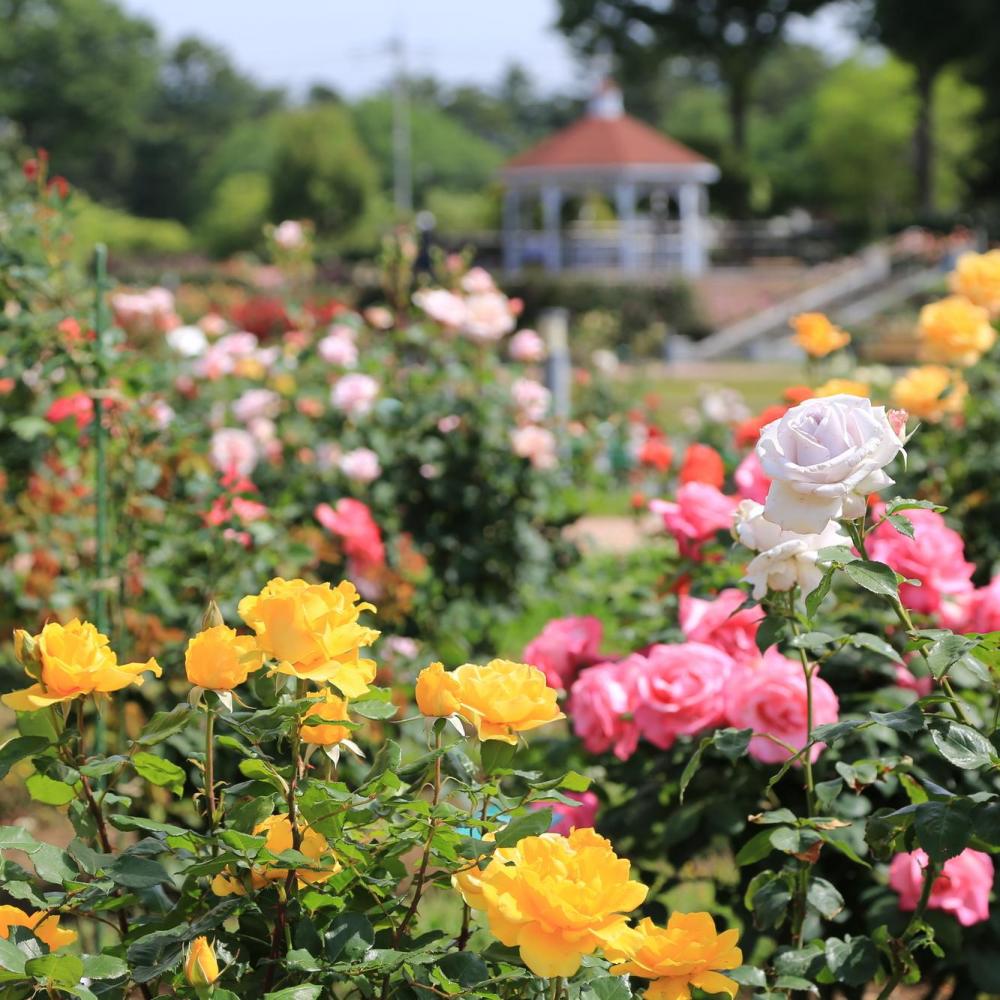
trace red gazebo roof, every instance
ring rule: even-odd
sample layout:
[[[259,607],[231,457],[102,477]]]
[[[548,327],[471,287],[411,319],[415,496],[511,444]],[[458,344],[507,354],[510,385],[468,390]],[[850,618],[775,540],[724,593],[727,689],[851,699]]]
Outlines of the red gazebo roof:
[[[577,167],[608,167],[640,165],[688,166],[711,165],[710,160],[627,114],[612,117],[588,115],[540,142],[530,149],[516,156],[505,165],[506,169],[535,169]]]

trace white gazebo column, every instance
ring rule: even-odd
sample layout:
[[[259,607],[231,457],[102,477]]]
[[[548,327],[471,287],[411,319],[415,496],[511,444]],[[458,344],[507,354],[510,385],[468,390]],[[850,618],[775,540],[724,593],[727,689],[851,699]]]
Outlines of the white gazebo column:
[[[547,271],[559,272],[562,268],[561,223],[562,193],[558,185],[550,184],[542,187],[541,196],[543,226],[545,237],[545,260]]]
[[[522,267],[522,238],[520,230],[520,191],[515,187],[508,187],[504,194],[502,213],[502,253],[504,270],[509,273],[516,273]]]
[[[615,200],[620,244],[619,248],[620,266],[621,270],[627,272],[635,272],[638,263],[634,235],[634,224],[636,208],[636,187],[634,183],[624,182],[616,185],[615,190]]]
[[[701,209],[701,193],[699,184],[690,182],[680,185],[678,195],[681,236],[681,268],[684,274],[694,276],[701,275],[705,271],[706,259]]]

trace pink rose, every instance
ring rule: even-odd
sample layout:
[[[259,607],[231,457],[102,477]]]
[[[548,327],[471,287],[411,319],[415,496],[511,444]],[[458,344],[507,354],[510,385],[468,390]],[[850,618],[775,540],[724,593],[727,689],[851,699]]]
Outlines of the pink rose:
[[[339,460],[339,467],[342,473],[350,479],[357,482],[367,484],[378,478],[382,471],[377,454],[369,448],[358,448],[344,453]]]
[[[258,458],[257,445],[252,435],[244,430],[233,428],[222,428],[213,434],[210,446],[210,458],[217,470],[226,475],[247,476],[256,466]]]
[[[911,520],[914,530],[914,539],[901,534],[888,522],[882,523],[869,537],[867,548],[871,559],[885,563],[904,576],[921,581],[919,588],[909,584],[900,584],[900,596],[903,603],[914,611],[932,614],[942,611],[944,597],[954,598],[969,594],[973,589],[971,577],[975,567],[964,559],[964,544],[960,535],[948,526],[941,515],[931,510],[907,510],[904,515]],[[882,516],[883,507],[875,510],[876,516]]]
[[[720,724],[725,716],[725,694],[729,679],[737,667],[731,657],[714,647],[696,641],[673,645],[654,644],[641,659],[645,661],[636,674],[637,705],[634,714],[636,723],[643,738],[663,749],[670,748],[678,736],[696,734]]]
[[[575,732],[590,753],[602,753],[612,750],[615,756],[626,761],[635,751],[639,738],[639,731],[632,717],[636,704],[635,680],[638,669],[645,665],[645,658],[636,654],[616,663],[602,663],[583,670],[572,685],[567,707]]]
[[[686,639],[714,646],[726,653],[739,663],[755,663],[761,658],[756,645],[756,635],[759,623],[764,616],[760,606],[739,610],[746,598],[744,592],[735,588],[728,588],[719,592],[715,600],[705,600],[681,594],[679,604],[680,627]]]
[[[739,496],[763,504],[766,499],[771,482],[770,478],[764,472],[757,455],[755,451],[750,451],[741,462],[735,471],[734,478]]]
[[[367,576],[385,565],[385,551],[381,533],[368,507],[363,502],[350,498],[341,498],[334,508],[325,503],[317,505],[314,512],[317,519],[327,530],[341,538],[344,552],[348,559],[349,571],[352,575]]]
[[[512,360],[522,363],[534,363],[541,362],[546,357],[546,350],[544,342],[537,332],[531,329],[522,329],[513,335],[509,344],[509,354]]]
[[[546,624],[541,633],[524,648],[522,660],[540,669],[545,673],[548,684],[556,690],[567,689],[581,668],[589,667],[600,659],[599,650],[603,635],[603,627],[600,620],[591,616],[552,619]]]
[[[439,288],[435,289],[421,289],[414,293],[413,298],[414,303],[434,321],[446,327],[457,328],[462,325],[466,317],[466,307],[464,299],[460,296],[448,290]]]
[[[716,487],[701,482],[691,482],[679,487],[675,501],[651,500],[648,509],[661,516],[668,532],[676,539],[682,555],[688,558],[697,558],[701,544],[722,530],[729,530],[739,498],[726,496]]]
[[[553,469],[558,463],[556,448],[556,440],[552,432],[545,428],[531,424],[511,430],[511,442],[514,453],[519,457],[528,459],[534,468],[541,470]]]
[[[362,374],[348,374],[341,377],[334,385],[331,395],[331,401],[334,407],[350,416],[364,416],[372,410],[379,391],[379,383],[372,377]]]
[[[464,291],[471,294],[479,294],[492,291],[496,288],[493,278],[483,267],[472,267],[461,279],[461,284]]]
[[[306,237],[304,228],[300,222],[293,220],[285,220],[275,227],[273,233],[274,242],[282,249],[288,251],[300,249],[305,245]]]
[[[551,393],[546,387],[536,380],[527,378],[517,378],[511,386],[511,395],[520,416],[527,422],[534,423],[543,419],[549,408],[551,397]]]
[[[933,687],[933,677],[929,676],[918,677],[914,675],[910,669],[902,664],[894,664],[894,681],[897,687],[915,692],[920,697],[924,697],[930,694]]]
[[[788,751],[762,734],[771,735],[799,751],[806,745],[808,729],[807,695],[802,663],[787,658],[771,648],[765,655],[759,665],[744,668],[734,673],[727,688],[726,697],[726,715],[728,723],[739,729],[752,729],[756,735],[750,741],[749,754],[764,763],[781,763],[789,759]],[[831,687],[814,673],[812,682],[813,700],[813,727],[838,721],[839,702]],[[823,750],[822,744],[816,744],[810,751],[810,760],[815,761]]]
[[[281,407],[281,398],[276,392],[263,388],[253,388],[247,390],[233,403],[232,408],[233,413],[239,421],[245,424],[258,418],[272,418],[277,415]]]
[[[927,906],[953,914],[961,925],[968,926],[989,919],[989,898],[994,879],[994,865],[988,854],[969,848],[944,863],[941,875],[934,881]],[[889,871],[889,884],[899,895],[899,909],[909,912],[915,910],[921,895],[924,870],[928,863],[927,855],[921,848],[912,852],[897,854],[892,860]]]
[[[461,418],[455,414],[449,414],[439,419],[436,426],[439,432],[443,434],[448,434],[456,430],[461,424]]]
[[[945,625],[954,631],[964,633],[986,633],[1000,630],[1000,576],[996,576],[986,587],[977,588],[959,596],[954,602],[945,603],[942,607],[942,618]]]
[[[332,329],[330,333],[319,341],[317,345],[317,351],[322,359],[329,364],[345,368],[353,368],[358,362],[358,350],[354,341],[352,329],[343,325]]]
[[[567,792],[566,797],[574,800],[575,804],[538,802],[531,805],[532,809],[552,808],[553,819],[548,832],[568,836],[573,829],[592,828],[595,823],[599,806],[599,801],[595,793],[589,790],[581,793]]]
[[[512,330],[515,325],[515,316],[512,310],[510,300],[499,291],[484,291],[469,295],[465,303],[466,310],[462,325],[463,333],[472,340],[482,343],[497,341]]]

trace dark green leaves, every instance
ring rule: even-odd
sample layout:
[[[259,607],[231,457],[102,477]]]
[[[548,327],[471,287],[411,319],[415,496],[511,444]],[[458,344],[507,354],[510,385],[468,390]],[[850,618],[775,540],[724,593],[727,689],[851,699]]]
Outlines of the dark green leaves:
[[[151,746],[161,742],[185,728],[193,714],[193,709],[186,703],[182,703],[170,711],[157,713],[150,719],[134,742],[143,746]]]
[[[169,881],[169,875],[163,865],[152,859],[125,854],[118,857],[107,869],[108,876],[118,885],[131,889],[146,889]]]
[[[933,862],[940,864],[957,855],[968,845],[973,829],[971,811],[966,803],[959,800],[948,802],[931,801],[918,805],[915,812],[914,825],[918,842]]]
[[[137,773],[151,783],[155,785],[169,788],[175,795],[182,795],[185,778],[185,771],[177,765],[163,758],[147,752],[141,752],[136,754],[132,760],[132,764]]]
[[[993,764],[997,760],[995,751],[991,743],[977,731],[966,725],[946,720],[938,720],[932,728],[931,735],[934,742],[941,755],[954,765],[965,770],[973,770]]]
[[[538,835],[547,831],[551,825],[552,817],[552,808],[534,810],[513,820],[505,827],[496,833],[496,844],[500,847],[512,847],[525,837]]]
[[[827,964],[837,981],[852,986],[859,986],[870,982],[874,977],[878,969],[878,956],[874,943],[868,937],[853,937],[848,935],[842,940],[832,937],[825,942],[825,955]]]
[[[867,560],[854,560],[844,565],[844,571],[853,582],[870,592],[881,596],[898,597],[898,588],[897,575],[891,567],[883,563]]]
[[[46,738],[39,736],[19,736],[10,740],[0,748],[0,780],[6,777],[12,767],[21,760],[43,751],[49,746],[49,742]]]
[[[362,915],[354,913],[344,913],[335,918],[325,936],[325,956],[330,962],[345,961],[361,958],[374,941],[374,931],[370,922]]]

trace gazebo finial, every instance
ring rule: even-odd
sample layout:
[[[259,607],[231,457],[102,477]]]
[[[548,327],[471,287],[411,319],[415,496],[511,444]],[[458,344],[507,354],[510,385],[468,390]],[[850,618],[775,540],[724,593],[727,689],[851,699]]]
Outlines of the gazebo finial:
[[[588,112],[591,117],[610,119],[621,118],[624,114],[624,104],[622,91],[615,81],[608,74],[599,79],[588,105]]]

